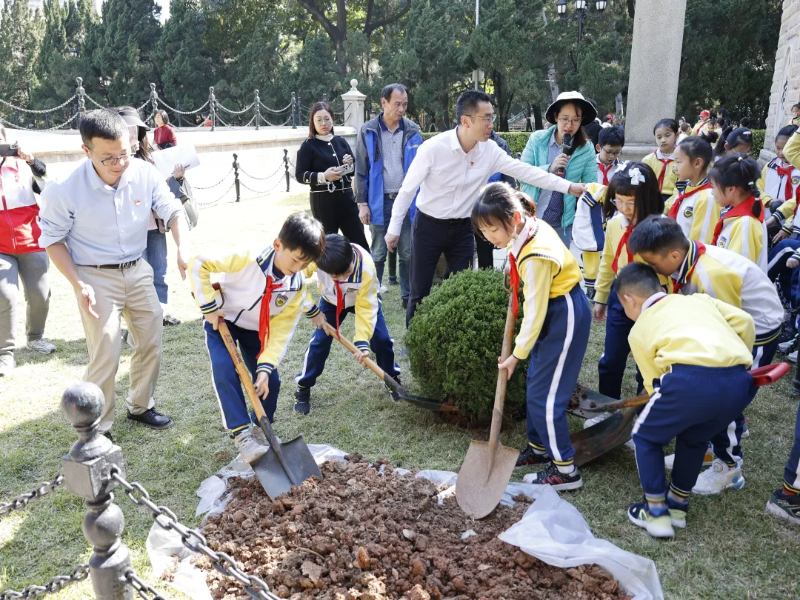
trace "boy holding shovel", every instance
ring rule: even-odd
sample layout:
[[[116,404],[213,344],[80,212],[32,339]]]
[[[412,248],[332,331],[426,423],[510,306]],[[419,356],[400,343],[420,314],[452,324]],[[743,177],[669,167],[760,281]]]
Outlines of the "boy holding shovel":
[[[255,387],[269,421],[273,421],[281,382],[277,369],[303,311],[317,327],[324,327],[324,318],[310,303],[306,304],[306,287],[302,271],[313,261],[320,257],[325,246],[325,234],[321,223],[305,213],[296,213],[286,220],[273,244],[257,255],[249,252],[236,252],[223,256],[198,255],[191,260],[189,271],[194,297],[205,318],[204,331],[212,369],[212,380],[222,412],[223,424],[233,434],[236,446],[245,462],[254,463],[267,452],[268,447],[257,442],[250,428],[251,417],[238,374],[218,328],[219,319],[224,319],[234,341],[238,343],[245,364],[255,379]],[[210,281],[213,274],[220,285]],[[220,286],[225,295],[217,292]]]

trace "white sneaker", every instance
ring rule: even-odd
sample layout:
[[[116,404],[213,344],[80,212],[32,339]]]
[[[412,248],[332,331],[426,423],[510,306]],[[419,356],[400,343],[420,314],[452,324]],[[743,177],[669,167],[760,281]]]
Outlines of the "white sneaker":
[[[27,348],[40,353],[47,354],[56,353],[56,347],[53,343],[43,338],[42,339],[27,341]]]
[[[379,290],[378,290],[380,294],[384,294],[388,292],[388,286],[384,284],[382,284],[381,286],[380,284]]]
[[[735,467],[730,467],[723,461],[715,458],[711,468],[700,474],[695,485],[692,490],[693,493],[701,495],[716,495],[727,489],[742,489],[746,483],[742,472],[742,460],[737,460]]]
[[[0,377],[9,377],[13,372],[15,368],[15,360],[13,355],[9,354],[5,355],[0,355]]]
[[[704,457],[703,467],[708,467],[712,465],[714,460],[714,457],[712,449],[709,446]],[[671,454],[665,457],[665,468],[671,471],[673,469],[675,454]]]
[[[798,353],[797,349],[794,352],[790,353],[787,357],[789,361],[793,363],[797,363]]]
[[[592,426],[604,421],[614,414],[614,412],[605,412],[596,417],[592,418],[586,420],[583,428],[587,429]]]
[[[249,464],[251,464],[255,462],[266,454],[269,448],[258,443],[249,429],[244,431],[235,437],[235,444],[241,455],[243,460]]]

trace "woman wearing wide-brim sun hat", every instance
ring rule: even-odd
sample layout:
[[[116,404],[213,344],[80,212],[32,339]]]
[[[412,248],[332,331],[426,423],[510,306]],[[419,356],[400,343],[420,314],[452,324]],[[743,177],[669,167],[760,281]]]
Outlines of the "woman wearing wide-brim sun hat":
[[[578,91],[562,92],[548,108],[545,114],[547,121],[553,125],[547,129],[533,132],[521,156],[522,161],[549,171],[555,173],[561,168],[565,168],[565,179],[573,183],[591,183],[597,181],[596,152],[591,142],[587,138],[582,127],[593,122],[597,116],[597,110]],[[574,220],[577,200],[575,196],[561,194],[522,183],[522,190],[532,198],[537,206],[537,217],[542,219],[554,228],[568,249],[572,239],[572,225]],[[571,135],[573,154],[568,155],[561,152],[565,134]]]

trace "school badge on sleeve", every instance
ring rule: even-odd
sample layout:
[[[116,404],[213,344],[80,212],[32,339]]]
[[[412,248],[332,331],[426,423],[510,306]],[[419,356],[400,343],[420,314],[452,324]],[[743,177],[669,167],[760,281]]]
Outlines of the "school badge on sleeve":
[[[288,295],[282,293],[277,295],[275,303],[278,308],[282,307],[287,303],[288,299]]]
[[[693,206],[689,206],[685,208],[684,213],[684,217],[689,218],[691,218],[693,214]]]

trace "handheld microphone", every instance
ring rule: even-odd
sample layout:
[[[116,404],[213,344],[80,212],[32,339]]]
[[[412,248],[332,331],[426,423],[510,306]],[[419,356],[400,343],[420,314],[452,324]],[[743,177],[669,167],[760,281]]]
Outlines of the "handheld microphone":
[[[573,154],[575,150],[573,146],[574,142],[574,138],[568,133],[564,133],[562,139],[561,152],[569,156]],[[565,177],[565,166],[557,170],[556,174],[560,177]]]

